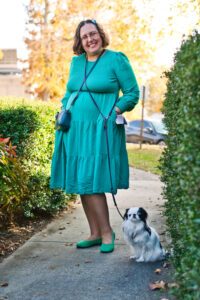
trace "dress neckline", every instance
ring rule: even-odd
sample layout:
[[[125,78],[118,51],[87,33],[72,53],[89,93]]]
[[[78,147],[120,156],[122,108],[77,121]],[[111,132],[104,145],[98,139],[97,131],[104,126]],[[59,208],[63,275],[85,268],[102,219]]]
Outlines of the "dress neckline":
[[[107,49],[106,49],[104,54],[102,55],[101,59],[105,56],[108,51]],[[89,64],[90,63],[95,63],[98,58],[94,61],[87,60]]]

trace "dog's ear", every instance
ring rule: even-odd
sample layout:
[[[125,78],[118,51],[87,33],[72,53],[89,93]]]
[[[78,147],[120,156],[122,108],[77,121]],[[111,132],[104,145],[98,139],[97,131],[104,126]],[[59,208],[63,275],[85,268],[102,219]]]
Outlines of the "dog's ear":
[[[128,219],[128,213],[129,209],[130,208],[126,209],[124,216],[124,219]]]
[[[148,216],[148,215],[146,211],[146,210],[141,207],[140,207],[138,211],[138,216],[139,216],[141,220],[145,222]]]

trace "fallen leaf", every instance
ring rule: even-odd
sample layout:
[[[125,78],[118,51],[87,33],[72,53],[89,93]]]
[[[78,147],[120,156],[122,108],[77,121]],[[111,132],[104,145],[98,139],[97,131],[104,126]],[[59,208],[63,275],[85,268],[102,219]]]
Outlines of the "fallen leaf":
[[[170,265],[170,263],[164,263],[163,266],[165,268],[169,267]]]
[[[163,232],[160,232],[159,235],[164,235],[165,234],[164,230]]]
[[[32,258],[37,258],[38,256],[37,254],[36,256],[32,256]]]
[[[104,290],[104,287],[98,287],[98,290]]]
[[[168,300],[170,299],[164,298],[160,299],[163,300]]]
[[[180,286],[176,283],[168,283],[168,287],[171,288],[175,287],[179,287]]]
[[[65,246],[72,246],[74,244],[72,243],[68,243],[70,242],[66,243],[65,242]]]
[[[43,234],[43,237],[47,237],[48,235],[47,234]]]
[[[162,273],[162,270],[158,268],[158,269],[155,270],[155,273],[158,274]]]
[[[86,260],[85,263],[91,263],[93,261],[91,260]]]
[[[66,221],[66,224],[70,224],[72,223],[68,221],[67,223]]]
[[[165,289],[166,283],[167,282],[161,281],[157,281],[155,282],[154,282],[150,284],[149,285],[149,289],[152,290],[161,289]]]
[[[66,228],[64,227],[60,227],[59,230],[64,230]]]
[[[6,282],[2,282],[1,284],[0,282],[0,286],[4,286],[2,287],[8,286],[8,283]]]
[[[76,267],[79,267],[81,265],[79,264],[75,264]]]
[[[54,270],[56,269],[56,266],[50,266],[49,269]]]
[[[70,203],[68,204],[71,209],[75,209],[77,207],[73,204],[75,203]]]

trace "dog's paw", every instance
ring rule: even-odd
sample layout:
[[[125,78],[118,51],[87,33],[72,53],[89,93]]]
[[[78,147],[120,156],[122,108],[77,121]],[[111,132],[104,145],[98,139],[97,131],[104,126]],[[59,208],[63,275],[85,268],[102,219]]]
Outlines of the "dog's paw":
[[[136,259],[136,262],[144,262],[144,258],[140,257],[141,258]]]
[[[135,259],[136,259],[136,256],[130,256],[130,260]]]

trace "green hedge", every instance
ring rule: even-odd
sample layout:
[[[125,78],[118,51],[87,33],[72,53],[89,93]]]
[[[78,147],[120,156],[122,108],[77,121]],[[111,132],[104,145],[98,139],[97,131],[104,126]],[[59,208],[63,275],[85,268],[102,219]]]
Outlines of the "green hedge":
[[[55,114],[60,108],[60,106],[52,103],[45,103],[41,101],[32,101],[21,99],[16,99],[9,97],[0,97],[0,133],[4,137],[11,137],[12,144],[17,146],[16,153],[17,153],[22,164],[29,177],[27,184],[28,189],[22,200],[23,211],[26,216],[32,216],[36,213],[46,212],[52,214],[53,214],[58,210],[66,206],[66,202],[70,199],[74,199],[76,195],[67,195],[59,189],[53,190],[49,189],[51,160],[53,152],[55,132],[54,127]],[[0,183],[4,179],[0,178]]]
[[[10,138],[4,139],[0,137],[0,194],[0,218],[5,220],[5,216],[10,216],[10,219],[13,219],[13,212],[17,213],[21,211],[22,207],[22,200],[27,190],[27,186],[28,174],[24,170],[23,166],[17,156],[15,150],[16,147],[11,145]]]
[[[166,73],[168,80],[166,98],[164,102],[163,112],[165,116],[164,121],[169,133],[166,141],[167,147],[164,152],[161,159],[162,167],[162,181],[165,183],[164,196],[167,200],[165,205],[166,209],[167,222],[170,234],[172,238],[172,244],[174,251],[175,280],[181,286],[174,291],[179,299],[190,300],[195,300],[200,299],[200,194],[200,34],[194,32],[187,40],[183,41],[182,46],[175,56],[175,64],[171,71]]]

